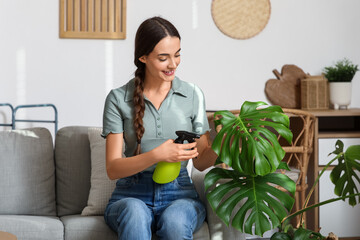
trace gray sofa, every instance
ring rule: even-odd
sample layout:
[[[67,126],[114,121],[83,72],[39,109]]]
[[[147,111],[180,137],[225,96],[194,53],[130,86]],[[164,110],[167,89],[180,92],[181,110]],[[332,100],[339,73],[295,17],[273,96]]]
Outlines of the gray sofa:
[[[87,205],[89,196],[91,172],[91,152],[88,134],[88,127],[81,126],[60,128],[55,138],[55,147],[50,132],[45,128],[34,128],[22,130],[0,131],[0,230],[14,234],[20,240],[37,239],[56,240],[65,239],[74,240],[117,239],[116,235],[105,223],[102,215],[96,215],[84,216],[80,214]],[[223,225],[207,204],[208,212],[207,221],[194,235],[194,239],[246,239],[243,235],[237,233]],[[192,178],[201,197],[205,200],[203,184],[204,173],[192,168]]]

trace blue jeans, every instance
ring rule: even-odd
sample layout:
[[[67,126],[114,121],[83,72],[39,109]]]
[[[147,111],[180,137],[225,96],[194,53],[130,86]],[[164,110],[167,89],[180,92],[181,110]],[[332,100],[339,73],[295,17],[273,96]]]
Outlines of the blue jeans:
[[[182,169],[177,179],[167,184],[157,184],[152,179],[152,172],[142,172],[129,177],[123,178],[118,180],[114,191],[106,208],[104,216],[106,222],[112,229],[118,233],[118,239],[125,240],[150,240],[154,231],[159,239],[169,239],[173,240],[182,239],[193,239],[193,234],[203,223],[206,215],[206,211],[203,203],[199,200],[198,195],[188,175],[186,169]]]

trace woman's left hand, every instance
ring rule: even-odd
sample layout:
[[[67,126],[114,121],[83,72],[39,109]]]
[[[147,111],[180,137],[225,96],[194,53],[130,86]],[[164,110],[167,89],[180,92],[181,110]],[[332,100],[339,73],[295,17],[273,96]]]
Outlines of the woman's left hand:
[[[195,159],[193,159],[193,161],[194,167],[200,171],[202,171],[214,165],[216,160],[218,156],[212,149],[211,146],[210,138],[210,134],[211,133],[207,132],[205,134],[201,135],[200,139],[196,139],[199,156]]]

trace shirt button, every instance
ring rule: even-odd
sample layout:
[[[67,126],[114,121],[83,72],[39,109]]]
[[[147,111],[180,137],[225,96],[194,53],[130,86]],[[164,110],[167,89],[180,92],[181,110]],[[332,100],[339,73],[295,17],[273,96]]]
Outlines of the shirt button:
[[[157,117],[157,120],[160,121],[160,117]]]
[[[162,126],[158,125],[157,124],[157,128],[160,128]]]
[[[159,137],[161,134],[161,132],[158,132]]]

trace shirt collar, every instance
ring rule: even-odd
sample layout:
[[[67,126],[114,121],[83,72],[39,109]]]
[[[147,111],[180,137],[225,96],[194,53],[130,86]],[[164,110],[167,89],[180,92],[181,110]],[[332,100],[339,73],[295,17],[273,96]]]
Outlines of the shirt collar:
[[[185,97],[187,97],[188,93],[186,91],[183,86],[183,82],[179,79],[176,76],[172,82],[172,86],[171,90],[175,93],[179,94]],[[133,100],[134,89],[135,87],[134,79],[132,79],[132,80],[128,82],[126,86],[125,101],[128,102]]]
[[[188,93],[184,87],[184,86],[183,82],[178,78],[176,76],[172,82],[172,88],[173,92],[181,95],[185,97],[189,96],[188,95]]]
[[[135,85],[135,80],[133,79],[127,83],[126,86],[125,98],[125,102],[128,102],[133,100],[134,91]]]

